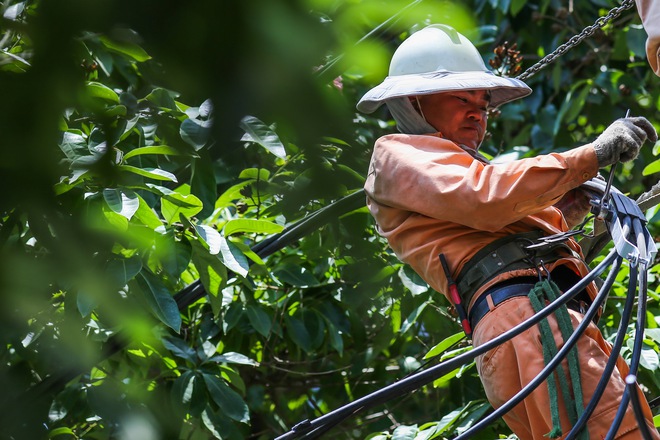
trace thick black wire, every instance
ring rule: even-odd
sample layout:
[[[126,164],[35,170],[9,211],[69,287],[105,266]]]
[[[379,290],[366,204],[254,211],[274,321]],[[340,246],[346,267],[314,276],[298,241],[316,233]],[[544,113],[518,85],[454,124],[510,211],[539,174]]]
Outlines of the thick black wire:
[[[646,289],[642,289],[640,285],[638,303],[636,328],[634,338],[634,342],[630,366],[630,373],[636,376],[641,355],[646,317]],[[630,397],[627,387],[622,397],[622,400],[611,427],[606,437],[606,440],[613,440],[620,426],[628,406]],[[644,228],[637,217],[632,217],[632,232],[636,237],[637,248],[641,251],[640,261],[646,259],[646,242],[644,232]],[[643,281],[646,286],[646,270],[639,271],[639,261],[632,261],[630,267],[630,273],[629,277],[631,285],[639,277]],[[638,425],[645,424],[645,418],[641,420],[637,419]],[[628,294],[634,296],[634,290],[631,294],[630,288]]]
[[[619,407],[615,416],[613,420],[610,428],[604,440],[613,440],[615,437],[619,429],[626,412],[629,401],[629,395],[626,388],[623,394]],[[633,272],[637,273],[637,266],[631,266],[631,274],[630,278],[632,283],[633,278],[632,277]],[[633,363],[631,360],[631,373],[632,371]],[[630,296],[630,288],[628,293]],[[634,292],[631,294],[634,295]],[[634,359],[634,352],[633,357]]]
[[[634,305],[634,296],[628,295],[621,315],[621,319],[614,343],[613,342],[612,351],[601,377],[588,404],[583,413],[564,440],[574,440],[584,426],[595,409],[607,386],[617,361],[622,346],[625,339],[626,329],[631,319]],[[608,292],[616,277],[616,275],[624,259],[620,256],[617,260],[617,268],[611,272],[614,276],[607,279],[604,286],[608,284]],[[599,297],[603,290],[602,288]]]
[[[549,375],[553,373],[569,352],[577,342],[591,322],[609,292],[609,286],[604,285],[584,315],[583,319],[552,360],[538,373],[536,377],[521,389],[518,393],[497,409],[464,432],[453,439],[455,440],[464,440],[483,429],[491,423],[500,418],[518,404],[546,380]],[[559,302],[565,302],[574,296],[580,291],[574,286],[552,303]],[[614,265],[607,278],[613,283],[616,274]],[[620,256],[617,260],[616,269],[620,266]],[[613,250],[611,255],[616,255]]]
[[[639,425],[639,429],[641,433],[644,440],[652,440],[652,436],[646,423],[639,423],[639,419],[644,420],[644,416],[639,397],[637,392],[636,381],[636,375],[630,374],[625,378],[626,384],[626,390],[631,397],[631,401],[634,413]]]
[[[306,439],[317,438],[316,433],[322,433],[327,431],[326,427],[335,425],[354,414],[404,393],[412,391],[473,360],[478,356],[487,352],[530,328],[551,314],[557,309],[571,299],[573,295],[582,290],[604,271],[618,257],[614,248],[586,277],[582,279],[571,289],[536,314],[504,333],[482,345],[470,351],[414,375],[408,377],[396,383],[365,396],[315,419],[310,421],[306,420],[296,425],[288,432],[276,438],[276,440],[285,440],[299,438],[304,435]]]

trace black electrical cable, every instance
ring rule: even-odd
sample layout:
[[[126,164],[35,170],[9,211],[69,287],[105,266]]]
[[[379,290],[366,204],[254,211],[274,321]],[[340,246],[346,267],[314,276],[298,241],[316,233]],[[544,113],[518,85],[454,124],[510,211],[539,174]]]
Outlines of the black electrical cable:
[[[586,277],[582,279],[571,289],[533,316],[488,342],[470,351],[414,375],[408,377],[396,383],[365,396],[330,412],[313,420],[305,420],[294,426],[291,430],[276,438],[276,440],[286,440],[304,437],[305,439],[316,438],[315,432],[326,432],[325,425],[334,426],[350,416],[400,395],[414,390],[458,368],[464,364],[472,361],[476,357],[489,351],[535,325],[551,314],[578,292],[585,288],[609,266],[613,263],[617,256],[613,249]]]
[[[629,397],[627,391],[624,391],[619,407],[608,432],[604,440],[612,440],[615,438],[627,409],[628,401]],[[634,296],[636,289],[637,265],[630,265],[630,278],[628,292],[628,296],[634,298]],[[632,361],[631,363],[631,370],[632,368]]]
[[[625,378],[626,386],[626,390],[631,397],[630,398],[635,416],[639,426],[639,430],[641,433],[644,440],[652,440],[652,436],[646,423],[645,424],[645,419],[637,391],[636,384],[636,375],[630,374]]]
[[[612,373],[616,365],[619,354],[625,339],[626,329],[631,319],[634,306],[634,297],[628,296],[621,314],[621,318],[615,340],[612,346],[611,354],[605,367],[603,373],[585,410],[564,440],[574,440],[586,424],[601,398],[609,382]],[[624,258],[620,257],[616,261],[617,267],[610,274],[606,280],[604,285],[599,294],[608,295],[603,289],[607,286],[607,290],[609,291],[615,280],[618,271]]]
[[[635,287],[637,287],[637,278],[641,281],[646,279],[646,271],[645,263],[641,262],[646,258],[646,241],[644,238],[644,230],[640,220],[636,216],[630,220],[627,216],[625,219],[631,223],[632,228],[630,235],[635,238],[638,250],[640,250],[641,255],[637,256],[632,256],[633,260],[630,265],[629,284],[628,295],[635,298]],[[640,284],[637,312],[637,317],[631,361],[630,362],[630,373],[636,375],[640,360],[643,342],[643,338],[646,319],[646,292]],[[614,439],[626,413],[630,397],[627,387],[623,394],[621,403],[606,437],[606,440],[610,440]],[[640,264],[643,265],[642,271],[639,271]],[[638,420],[638,424],[646,422]],[[644,287],[646,286],[646,281],[643,281]]]

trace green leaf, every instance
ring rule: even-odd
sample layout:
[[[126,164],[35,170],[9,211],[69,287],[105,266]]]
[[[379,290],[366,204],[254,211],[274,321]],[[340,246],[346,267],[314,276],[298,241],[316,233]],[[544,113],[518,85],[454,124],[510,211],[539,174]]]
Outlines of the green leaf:
[[[88,317],[91,313],[98,305],[97,299],[93,296],[84,291],[80,290],[76,296],[76,306],[78,311],[83,318]]]
[[[146,226],[154,230],[162,226],[163,224],[160,219],[153,210],[142,197],[138,195],[139,205],[134,217],[136,219]]]
[[[145,99],[152,103],[158,107],[175,111],[179,111],[175,101],[170,92],[161,88],[157,88],[147,95]]]
[[[642,349],[640,361],[640,365],[647,369],[651,371],[656,371],[660,365],[660,360],[657,353],[654,349],[646,344],[643,344]]]
[[[511,15],[514,17],[518,15],[518,14],[523,8],[527,2],[527,0],[511,0],[510,11]]]
[[[244,141],[248,141],[257,143],[276,156],[283,159],[286,158],[286,152],[284,146],[278,136],[271,128],[255,117],[251,116],[246,116],[241,121],[239,125],[246,132],[242,139]]]
[[[342,336],[342,332],[335,327],[335,325],[328,321],[326,321],[328,332],[329,341],[332,348],[336,350],[341,357],[343,354],[344,344]]]
[[[174,148],[163,145],[159,146],[148,146],[134,149],[128,152],[124,156],[124,160],[128,160],[130,158],[141,155],[154,155],[177,156],[183,154]]]
[[[135,213],[139,209],[140,202],[136,193],[129,189],[107,188],[103,190],[103,196],[107,204],[112,211],[125,217],[130,220]]]
[[[265,220],[251,219],[232,219],[226,223],[223,229],[225,236],[228,236],[239,233],[275,234],[285,230],[283,226],[273,222]]]
[[[124,286],[139,273],[142,268],[142,263],[140,258],[137,254],[128,258],[116,258],[109,261],[106,266],[105,271],[114,282],[117,287],[122,287]]]
[[[414,310],[411,312],[402,325],[401,329],[399,331],[400,333],[404,333],[409,330],[412,326],[417,320],[424,310],[429,303],[428,301],[425,301]]]
[[[189,370],[183,372],[174,382],[170,393],[173,403],[177,406],[182,405],[180,404],[187,405],[191,401],[192,397],[194,382],[194,372]]]
[[[306,327],[302,321],[291,316],[286,316],[285,321],[288,329],[287,334],[293,341],[294,343],[307,353],[311,353],[313,351],[312,346],[312,340],[310,335]]]
[[[136,278],[142,287],[143,295],[155,316],[165,324],[173,329],[178,333],[182,323],[180,313],[176,302],[166,287],[153,275],[150,272],[143,270],[137,278]]]
[[[188,267],[191,261],[192,249],[189,240],[185,239],[178,239],[173,228],[169,228],[162,233],[156,233],[153,245],[154,252],[153,257],[159,259],[163,269],[169,275],[173,277],[179,277]]]
[[[262,335],[266,337],[270,335],[272,327],[272,318],[263,310],[259,306],[253,305],[249,305],[246,309],[247,315],[251,325],[258,332]]]
[[[205,121],[188,118],[181,123],[179,132],[182,139],[197,151],[203,148],[209,140],[212,126],[212,121]]]
[[[658,159],[645,166],[643,170],[642,169],[642,174],[643,176],[647,176],[655,173],[660,172],[660,159]]]
[[[249,422],[249,411],[247,405],[240,395],[234,391],[222,381],[216,377],[209,374],[201,374],[207,386],[208,391],[214,401],[219,407],[222,413],[234,420],[245,423]]]
[[[163,345],[176,356],[181,358],[194,364],[198,361],[197,355],[194,349],[191,347],[182,339],[170,336],[166,336],[162,340]]]
[[[102,34],[99,39],[107,48],[113,51],[127,56],[138,62],[143,62],[152,59],[143,48],[134,43],[127,41],[121,41],[114,39],[112,39]]]
[[[462,331],[446,338],[444,340],[437,344],[430,350],[427,353],[424,357],[424,359],[428,359],[439,355],[443,353],[448,349],[453,346],[457,343],[465,338],[465,335]]]
[[[428,284],[416,273],[407,265],[403,265],[399,271],[399,277],[406,288],[411,292],[414,297],[429,290]]]
[[[173,400],[176,405],[182,405],[188,408],[189,412],[194,416],[199,417],[208,404],[208,396],[204,382],[200,376],[192,371],[186,371],[174,383],[171,394]]]
[[[198,242],[192,240],[192,250],[193,248],[192,259],[194,264],[199,274],[202,284],[207,292],[212,296],[217,297],[219,292],[225,287],[227,278],[227,270],[220,260],[217,255],[212,255]],[[220,312],[218,307],[218,311],[214,305],[214,312]]]
[[[54,439],[54,438],[66,435],[66,436],[70,436],[75,439],[77,439],[78,438],[72,429],[68,427],[59,427],[49,431],[48,438],[50,439]]]
[[[313,310],[304,310],[302,314],[304,324],[310,337],[310,347],[313,351],[319,348],[325,339],[325,322],[317,312]]]
[[[222,261],[227,268],[237,274],[244,277],[248,274],[249,264],[247,259],[237,246],[232,243],[221,236],[220,245],[220,256]]]
[[[239,440],[244,438],[244,434],[239,430],[234,422],[223,414],[222,410],[216,412],[207,407],[203,412],[201,417],[204,425],[212,434],[216,438],[222,440]]]
[[[392,440],[414,440],[415,436],[417,435],[418,429],[416,425],[410,426],[401,425],[394,430],[392,434]]]
[[[592,80],[581,80],[572,85],[570,91],[567,93],[563,103],[558,113],[552,134],[557,135],[563,122],[569,122],[575,119],[584,106],[592,84]]]
[[[213,162],[207,150],[203,150],[199,152],[200,158],[192,162],[192,166],[191,193],[197,196],[203,204],[203,208],[199,213],[200,218],[207,218],[211,216],[215,209],[215,202],[218,196],[217,191],[217,184]]]
[[[177,182],[177,179],[175,175],[167,171],[157,168],[140,168],[128,165],[120,165],[116,167],[122,171],[128,172],[150,178],[155,180]]]
[[[86,90],[89,97],[101,99],[112,103],[119,104],[119,95],[111,89],[103,84],[98,82],[86,82]]]
[[[113,228],[122,231],[126,231],[128,228],[128,219],[124,216],[117,213],[110,209],[110,208],[106,203],[102,208],[103,215],[109,225]]]
[[[212,361],[222,363],[229,363],[245,365],[258,366],[259,364],[258,362],[242,354],[234,352],[228,352],[221,355],[211,358]]]
[[[185,216],[187,218],[191,218],[197,214],[202,208],[202,202],[195,196],[190,194],[185,195],[175,192],[163,197],[161,201],[161,213],[166,222],[170,224],[178,220],[181,215]]]
[[[221,235],[217,230],[210,226],[202,225],[194,225],[195,231],[197,235],[208,248],[210,254],[215,255],[219,253],[221,248],[223,245],[224,238]]]
[[[278,279],[284,283],[299,287],[307,287],[316,286],[320,284],[313,274],[303,267],[295,264],[288,263],[280,266],[273,271],[273,275]]]
[[[87,142],[80,132],[61,132],[61,138],[59,142],[59,147],[69,159],[74,160],[80,157],[88,154]]]
[[[270,171],[264,168],[247,168],[242,171],[239,175],[239,179],[251,179],[257,181],[268,181],[270,175]]]

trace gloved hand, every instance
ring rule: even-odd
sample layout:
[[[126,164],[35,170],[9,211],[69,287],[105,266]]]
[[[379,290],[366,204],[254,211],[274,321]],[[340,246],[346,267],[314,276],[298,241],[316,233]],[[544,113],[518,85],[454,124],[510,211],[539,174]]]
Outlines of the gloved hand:
[[[613,122],[592,144],[595,149],[599,167],[604,167],[615,163],[619,161],[626,162],[636,158],[642,145],[647,138],[654,143],[658,140],[658,136],[652,124],[645,117],[629,117],[619,119]]]

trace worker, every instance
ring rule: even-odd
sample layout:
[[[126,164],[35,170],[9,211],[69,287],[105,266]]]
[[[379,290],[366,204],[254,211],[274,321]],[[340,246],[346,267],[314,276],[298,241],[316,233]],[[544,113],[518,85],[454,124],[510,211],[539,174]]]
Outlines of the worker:
[[[656,75],[660,76],[660,2],[656,0],[636,0],[637,9],[642,21],[643,26],[647,33],[648,37],[646,43],[646,50],[648,62]]]
[[[363,96],[356,107],[369,114],[385,103],[401,132],[380,137],[375,143],[365,185],[368,206],[380,232],[400,259],[411,266],[431,287],[449,297],[449,284],[455,282],[466,310],[473,344],[477,348],[535,314],[528,295],[540,278],[549,279],[564,292],[589,273],[577,242],[568,237],[563,248],[547,251],[542,260],[507,260],[507,249],[523,243],[533,243],[538,237],[564,233],[581,221],[589,211],[588,197],[579,186],[598,175],[598,169],[620,161],[633,161],[645,140],[656,141],[657,135],[651,123],[643,117],[622,118],[612,123],[593,142],[564,152],[493,164],[478,151],[487,129],[487,110],[526,96],[532,90],[520,80],[494,75],[485,65],[479,52],[469,40],[448,25],[432,25],[410,35],[397,49],[391,58],[389,76]],[[499,407],[531,381],[545,365],[537,325],[477,358],[477,370],[491,405]],[[559,432],[549,409],[549,387],[541,386],[503,417],[506,423],[521,440],[542,439],[568,432],[572,426],[566,405],[558,403]],[[584,406],[589,402],[612,348],[592,321],[577,343]],[[604,439],[621,401],[629,368],[620,357],[607,389],[587,424],[590,439]],[[598,293],[592,282],[568,307],[573,328],[583,319],[584,309]],[[642,438],[630,404],[616,439],[637,439]],[[660,438],[652,423],[652,414],[640,390],[647,423],[656,439]],[[553,314],[548,319],[558,345],[562,343]],[[488,255],[497,255],[500,266],[488,263]]]

